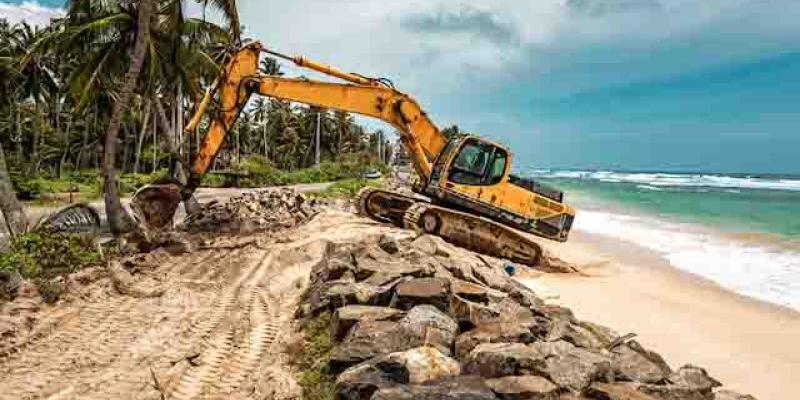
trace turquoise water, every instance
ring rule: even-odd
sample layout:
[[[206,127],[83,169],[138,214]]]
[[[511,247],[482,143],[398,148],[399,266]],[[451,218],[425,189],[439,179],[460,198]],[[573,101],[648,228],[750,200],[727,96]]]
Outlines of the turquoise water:
[[[675,220],[699,224],[734,233],[753,233],[774,234],[789,240],[800,240],[800,186],[800,177],[785,176],[765,178],[723,175],[618,173],[540,173],[535,173],[550,184],[560,187],[578,206],[586,205],[606,204],[617,209],[648,213]],[[711,178],[703,181],[702,177]]]
[[[733,291],[759,299],[800,310],[800,176],[765,176],[618,172],[600,171],[530,171],[530,175],[563,189],[567,203],[577,206],[578,211],[573,230],[580,232],[603,235],[633,243],[656,252],[676,268],[707,278]]]

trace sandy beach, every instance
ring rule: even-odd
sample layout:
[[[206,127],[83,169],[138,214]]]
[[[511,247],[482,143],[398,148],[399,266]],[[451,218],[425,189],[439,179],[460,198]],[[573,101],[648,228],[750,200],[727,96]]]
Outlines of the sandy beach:
[[[623,334],[631,332],[638,334],[637,341],[662,354],[674,368],[689,363],[705,367],[715,377],[724,382],[728,388],[757,396],[761,400],[795,400],[800,394],[800,349],[797,342],[800,337],[800,312],[738,295],[700,277],[677,270],[658,254],[631,243],[598,235],[575,232],[569,243],[550,245],[552,250],[565,260],[575,263],[584,271],[583,276],[527,273],[518,278],[535,289],[550,302],[571,307],[578,318],[604,324]]]

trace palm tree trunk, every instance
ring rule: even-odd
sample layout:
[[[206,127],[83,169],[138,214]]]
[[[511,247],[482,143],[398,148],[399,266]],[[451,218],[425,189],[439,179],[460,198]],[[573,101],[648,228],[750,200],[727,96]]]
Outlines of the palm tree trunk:
[[[16,193],[11,182],[10,176],[8,172],[3,150],[0,143],[0,210],[2,213],[10,236],[13,236],[24,231],[27,221],[24,210],[16,197]]]
[[[70,117],[67,123],[64,140],[64,147],[61,159],[60,158],[58,169],[58,176],[61,177],[63,176],[63,172],[64,164],[66,160],[69,153],[70,147],[70,136],[73,120],[74,119]]]
[[[146,100],[144,110],[142,123],[138,139],[135,153],[133,170],[134,174],[138,173],[141,154],[143,144],[147,131],[150,116],[151,102],[148,100]]]
[[[134,90],[145,58],[146,44],[149,35],[152,10],[152,0],[143,0],[139,2],[136,40],[130,55],[130,67],[125,76],[118,101],[114,105],[105,141],[103,164],[105,204],[107,217],[110,230],[115,236],[119,236],[123,231],[123,213],[127,214],[123,208],[120,199],[115,168],[116,160],[116,150],[118,137],[122,116],[127,110],[131,95]]]

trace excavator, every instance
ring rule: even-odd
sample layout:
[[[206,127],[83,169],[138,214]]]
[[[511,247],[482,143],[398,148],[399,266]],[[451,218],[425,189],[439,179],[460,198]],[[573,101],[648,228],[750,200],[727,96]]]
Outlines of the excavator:
[[[411,194],[376,188],[366,188],[358,194],[359,213],[376,220],[439,236],[451,243],[475,251],[532,266],[536,266],[542,252],[541,247],[525,232],[556,241],[566,241],[576,213],[574,208],[565,204],[563,192],[511,173],[512,154],[508,149],[487,139],[472,135],[444,136],[415,99],[396,89],[389,80],[350,73],[298,56],[289,56],[264,47],[258,42],[250,42],[226,57],[219,76],[206,93],[185,130],[187,135],[194,134],[206,110],[214,102],[209,129],[193,158],[188,176],[176,182],[145,187],[135,194],[132,205],[138,219],[149,228],[160,229],[171,223],[178,206],[183,201],[189,214],[193,212],[192,197],[222,146],[228,133],[252,94],[354,113],[382,120],[396,129],[419,179]],[[259,59],[262,53],[292,62],[298,67],[311,70],[345,82],[335,82],[258,74]]]

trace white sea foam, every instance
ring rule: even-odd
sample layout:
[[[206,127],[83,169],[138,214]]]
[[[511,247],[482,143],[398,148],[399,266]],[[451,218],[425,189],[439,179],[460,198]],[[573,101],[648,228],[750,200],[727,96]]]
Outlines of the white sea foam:
[[[800,311],[800,253],[784,250],[775,250],[762,246],[729,239],[723,235],[704,232],[697,227],[664,221],[656,217],[627,215],[600,211],[581,211],[575,221],[576,230],[624,239],[660,253],[674,266],[684,271],[696,274],[716,282],[722,286],[739,293],[766,301],[791,307]]]
[[[536,176],[555,178],[561,178],[595,180],[605,182],[621,182],[638,184],[653,187],[699,187],[737,189],[760,189],[777,190],[800,191],[800,179],[787,179],[698,174],[650,173],[632,173],[608,171],[563,171],[535,170],[531,172]]]

